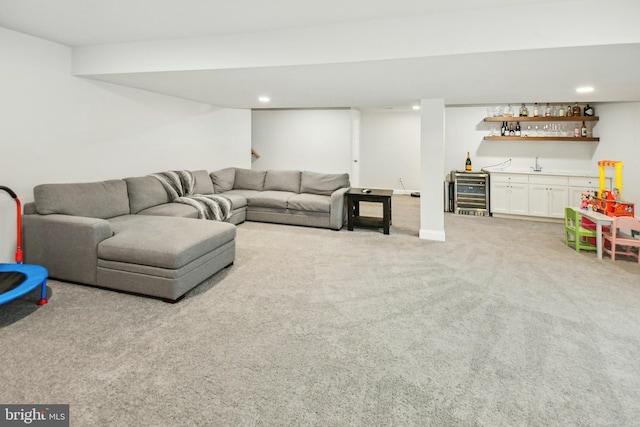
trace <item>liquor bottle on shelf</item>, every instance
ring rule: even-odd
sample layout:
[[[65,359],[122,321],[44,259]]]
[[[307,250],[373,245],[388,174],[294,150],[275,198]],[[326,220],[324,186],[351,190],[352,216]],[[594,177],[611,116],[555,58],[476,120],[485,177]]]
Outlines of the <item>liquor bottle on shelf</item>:
[[[537,103],[534,104],[533,116],[535,117],[539,117],[539,108]]]
[[[579,103],[575,103],[575,104],[572,109],[572,112],[573,116],[581,116],[582,114],[581,107],[577,104]]]
[[[588,104],[587,104],[584,109],[584,113],[583,111],[584,116],[594,116],[594,111],[593,107],[592,107]]]
[[[573,116],[573,114],[572,109],[570,105],[568,105],[566,109],[566,116],[571,117],[569,116]]]
[[[470,157],[470,152],[467,152],[467,156],[465,164],[465,171],[471,171],[472,169],[472,163]]]
[[[522,117],[527,117],[529,114],[528,110],[524,103],[523,102],[520,108],[519,115]]]
[[[517,122],[515,129],[515,136],[520,137],[521,135],[521,129],[520,122]]]
[[[550,103],[547,102],[546,104],[544,116],[546,117],[550,117],[551,115],[551,108]]]
[[[581,130],[578,123],[576,123],[574,129],[574,137],[580,137],[581,135]]]
[[[506,117],[513,117],[514,115],[513,110],[511,104],[508,104],[506,108],[505,106],[504,115]]]
[[[585,123],[583,120],[581,128],[581,137],[587,137],[587,128]]]
[[[563,106],[561,104],[558,109],[558,114],[556,114],[560,117],[564,117],[566,112]]]
[[[501,131],[501,136],[505,136],[507,133],[508,132],[507,127],[507,122],[502,122]]]
[[[513,126],[513,123],[510,123],[509,126],[509,136],[515,136],[515,130]]]

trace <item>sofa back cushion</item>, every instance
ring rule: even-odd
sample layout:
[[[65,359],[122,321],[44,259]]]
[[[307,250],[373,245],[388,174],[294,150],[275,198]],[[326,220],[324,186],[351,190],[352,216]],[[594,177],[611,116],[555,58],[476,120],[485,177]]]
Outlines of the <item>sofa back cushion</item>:
[[[129,203],[131,214],[136,214],[145,209],[170,202],[169,196],[159,180],[151,176],[127,178],[125,180],[129,197]]]
[[[214,187],[211,179],[207,170],[202,170],[192,171],[195,182],[194,191],[195,194],[214,194]]]
[[[244,189],[249,190],[264,191],[264,186],[266,171],[253,170],[249,169],[236,168],[235,178],[234,189]]]
[[[264,190],[268,191],[269,190],[284,191],[298,193],[300,192],[300,186],[301,172],[296,170],[289,170],[291,171],[281,170],[276,171],[272,170],[266,171],[264,186]]]
[[[235,178],[235,168],[231,167],[216,171],[210,173],[210,177],[214,188],[214,193],[220,193],[232,190],[234,188]]]
[[[37,212],[44,215],[49,214],[61,214],[106,219],[130,213],[129,201],[126,182],[122,180],[109,180],[100,182],[84,183],[44,184],[34,187],[34,196]]]
[[[350,186],[349,180],[349,176],[347,173],[339,174],[329,174],[303,171],[301,175],[301,184],[300,193],[305,193],[325,195],[330,195],[335,191],[341,188],[348,187]]]

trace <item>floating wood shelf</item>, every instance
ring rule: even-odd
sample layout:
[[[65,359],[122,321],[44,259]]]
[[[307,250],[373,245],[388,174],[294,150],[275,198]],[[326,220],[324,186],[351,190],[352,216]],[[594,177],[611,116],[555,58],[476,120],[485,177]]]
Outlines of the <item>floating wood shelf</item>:
[[[600,137],[567,137],[545,136],[526,136],[522,137],[510,136],[487,136],[483,139],[494,141],[556,141],[579,142],[595,142],[600,141]]]
[[[525,117],[515,116],[511,117],[505,116],[498,116],[496,117],[488,117],[484,118],[485,122],[550,122],[564,122],[599,121],[599,116],[560,116],[538,117]]]

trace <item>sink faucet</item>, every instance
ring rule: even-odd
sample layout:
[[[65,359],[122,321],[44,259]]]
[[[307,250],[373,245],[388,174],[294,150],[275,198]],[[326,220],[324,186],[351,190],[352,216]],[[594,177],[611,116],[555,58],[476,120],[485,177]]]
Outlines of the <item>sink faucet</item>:
[[[533,171],[537,172],[541,172],[542,170],[542,168],[539,163],[539,157],[536,157],[535,160],[535,168],[533,168]]]

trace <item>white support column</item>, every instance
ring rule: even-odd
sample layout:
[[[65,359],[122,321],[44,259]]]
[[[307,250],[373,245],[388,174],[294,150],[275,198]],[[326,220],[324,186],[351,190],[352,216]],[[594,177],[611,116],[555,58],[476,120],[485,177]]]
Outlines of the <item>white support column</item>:
[[[421,152],[420,156],[421,164],[421,186],[420,191],[421,195],[420,206],[420,230],[419,237],[426,240],[445,241],[443,188],[444,174],[444,138],[445,110],[444,99],[421,99]]]

